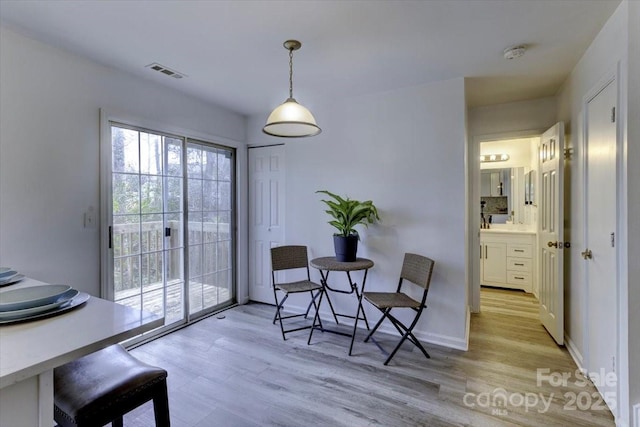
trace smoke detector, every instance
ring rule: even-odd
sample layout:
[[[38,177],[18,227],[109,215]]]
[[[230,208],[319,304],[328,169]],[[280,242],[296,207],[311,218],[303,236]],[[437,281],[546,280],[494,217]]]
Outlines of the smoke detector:
[[[518,46],[511,47],[504,50],[503,54],[505,59],[509,60],[513,59],[518,58],[524,55],[526,50],[526,46],[522,45],[518,45]]]

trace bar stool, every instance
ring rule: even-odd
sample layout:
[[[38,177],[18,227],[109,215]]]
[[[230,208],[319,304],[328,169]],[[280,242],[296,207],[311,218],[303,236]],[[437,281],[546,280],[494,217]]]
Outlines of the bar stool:
[[[163,369],[148,365],[131,356],[121,345],[117,344],[93,353],[54,369],[54,420],[62,427],[90,427],[102,426],[111,422],[113,427],[122,427],[124,414],[153,399],[156,427],[166,427],[170,425],[166,378],[168,373]]]

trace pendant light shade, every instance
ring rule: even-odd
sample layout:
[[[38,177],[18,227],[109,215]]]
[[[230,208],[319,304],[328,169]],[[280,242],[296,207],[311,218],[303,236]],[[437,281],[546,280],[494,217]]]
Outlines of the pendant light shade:
[[[314,117],[308,109],[298,103],[293,97],[293,51],[298,50],[301,46],[301,42],[294,40],[289,40],[284,43],[284,47],[289,51],[289,97],[285,102],[274,109],[269,116],[263,130],[264,133],[274,136],[279,137],[291,138],[313,136],[318,134],[322,131],[318,126]]]
[[[294,98],[289,98],[282,104],[275,108],[269,116],[263,130],[266,133],[273,136],[286,137],[298,137],[313,136],[318,134],[322,131],[317,125],[314,117],[310,111],[305,107],[296,102]]]

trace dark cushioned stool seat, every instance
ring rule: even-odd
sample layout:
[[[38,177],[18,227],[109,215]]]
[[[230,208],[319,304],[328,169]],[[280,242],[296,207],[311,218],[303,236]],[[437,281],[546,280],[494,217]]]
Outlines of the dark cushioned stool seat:
[[[122,416],[133,409],[153,399],[156,427],[170,426],[166,380],[167,372],[163,369],[148,365],[131,356],[121,345],[114,345],[93,353],[54,369],[54,419],[62,427],[102,426],[111,422],[116,426],[122,426]]]

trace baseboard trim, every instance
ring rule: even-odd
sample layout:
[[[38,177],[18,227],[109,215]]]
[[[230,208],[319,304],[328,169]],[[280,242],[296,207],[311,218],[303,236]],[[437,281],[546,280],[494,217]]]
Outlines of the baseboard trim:
[[[564,336],[565,345],[569,353],[579,369],[584,370],[584,359],[582,355],[575,344],[566,333]]]
[[[418,339],[427,343],[438,345],[454,349],[466,351],[468,350],[468,346],[466,338],[460,338],[447,335],[443,335],[429,332],[415,332],[414,334]],[[389,330],[388,333],[397,333],[397,331],[393,330]]]
[[[469,347],[470,335],[471,312],[471,307],[467,305],[467,312],[465,338],[465,342],[466,342],[464,350],[468,351]]]

